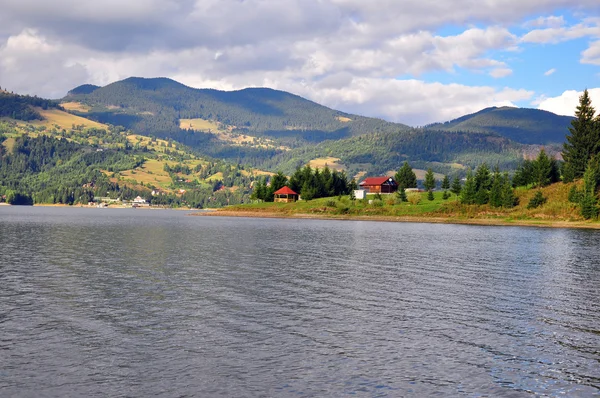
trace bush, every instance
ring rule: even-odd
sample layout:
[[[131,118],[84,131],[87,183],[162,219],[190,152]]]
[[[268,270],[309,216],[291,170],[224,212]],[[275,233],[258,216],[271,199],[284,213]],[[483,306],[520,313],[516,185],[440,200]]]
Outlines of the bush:
[[[547,198],[543,196],[542,192],[538,190],[534,196],[530,201],[527,206],[527,209],[534,209],[539,207],[545,204],[547,200]]]
[[[371,204],[372,204],[373,207],[383,207],[384,204],[382,200],[378,199],[374,199]]]
[[[416,193],[412,193],[409,195],[407,195],[408,202],[414,205],[416,205],[420,203],[421,201],[421,195],[422,194],[414,192]]]
[[[433,201],[434,199],[434,195],[432,191],[430,190],[429,190],[427,195],[427,199],[430,201]]]
[[[325,204],[328,207],[336,207],[336,203],[337,204],[335,200],[327,200]]]

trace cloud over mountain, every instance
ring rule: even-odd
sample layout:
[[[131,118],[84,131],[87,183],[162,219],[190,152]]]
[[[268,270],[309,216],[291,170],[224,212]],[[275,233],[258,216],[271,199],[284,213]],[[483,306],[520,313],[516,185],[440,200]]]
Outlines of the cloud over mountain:
[[[68,1],[0,0],[0,85],[16,91],[60,98],[68,89],[83,83],[104,84],[130,76],[168,76],[192,86],[234,89],[250,86],[266,86],[290,91],[341,109],[408,123],[423,124],[455,117],[487,106],[518,103],[543,94],[527,86],[523,70],[523,46],[546,45],[580,39],[590,41],[577,62],[595,66],[600,64],[599,20],[584,16],[599,14],[597,0],[580,0],[575,7],[571,0],[493,1],[474,4],[469,0],[446,2],[423,0],[365,2],[361,0],[149,0],[72,2]],[[553,12],[566,9],[573,15],[584,15],[574,22]],[[560,92],[573,88],[579,90],[583,87],[561,87]]]

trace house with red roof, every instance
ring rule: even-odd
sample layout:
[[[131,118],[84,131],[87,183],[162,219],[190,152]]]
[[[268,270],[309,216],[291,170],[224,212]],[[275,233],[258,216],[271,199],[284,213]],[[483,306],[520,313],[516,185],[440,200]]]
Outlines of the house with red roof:
[[[274,192],[274,202],[281,202],[288,203],[297,201],[300,195],[288,187],[286,186],[285,186],[280,189]]]
[[[367,193],[375,194],[373,193],[390,194],[396,192],[398,189],[398,185],[392,177],[382,176],[384,177],[369,177],[367,178],[359,184],[360,188]]]

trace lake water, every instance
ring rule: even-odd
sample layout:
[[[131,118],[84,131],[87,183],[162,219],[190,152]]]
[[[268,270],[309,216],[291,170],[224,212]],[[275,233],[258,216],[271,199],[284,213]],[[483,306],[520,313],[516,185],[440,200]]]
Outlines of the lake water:
[[[600,231],[376,222],[190,217],[187,212],[162,210],[0,207],[0,397],[202,396],[251,397],[270,396],[337,397],[349,394],[361,396],[484,396],[515,397],[537,395],[560,396],[600,396]]]

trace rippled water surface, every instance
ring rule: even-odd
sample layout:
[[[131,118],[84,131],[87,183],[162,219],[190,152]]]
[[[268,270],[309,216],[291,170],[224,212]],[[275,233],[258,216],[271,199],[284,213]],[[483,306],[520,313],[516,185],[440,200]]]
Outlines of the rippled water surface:
[[[239,397],[278,396],[473,396],[598,396],[600,390],[600,231],[371,222],[191,217],[184,212],[172,211],[0,207],[0,397],[74,396],[218,396]]]

